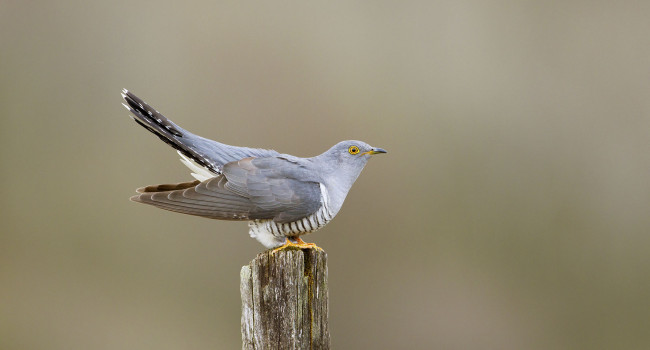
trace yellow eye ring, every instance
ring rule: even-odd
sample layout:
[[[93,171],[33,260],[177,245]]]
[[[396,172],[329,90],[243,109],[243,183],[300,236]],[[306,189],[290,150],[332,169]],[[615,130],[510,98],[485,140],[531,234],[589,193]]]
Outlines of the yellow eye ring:
[[[356,146],[351,146],[348,148],[348,152],[353,155],[355,155],[359,153],[360,151],[360,149]]]

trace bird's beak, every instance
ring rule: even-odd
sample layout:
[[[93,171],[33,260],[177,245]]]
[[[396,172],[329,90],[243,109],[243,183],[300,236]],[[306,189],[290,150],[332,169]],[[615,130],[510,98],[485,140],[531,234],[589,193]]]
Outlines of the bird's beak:
[[[372,148],[372,150],[365,152],[362,154],[367,154],[371,155],[383,153],[387,153],[387,151],[381,148]]]

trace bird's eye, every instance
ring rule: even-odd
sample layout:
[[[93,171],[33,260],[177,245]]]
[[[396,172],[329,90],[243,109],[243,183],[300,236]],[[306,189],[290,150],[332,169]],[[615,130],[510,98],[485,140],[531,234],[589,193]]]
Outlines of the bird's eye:
[[[359,153],[360,151],[358,147],[356,146],[351,146],[348,148],[348,152],[353,155],[355,155]]]

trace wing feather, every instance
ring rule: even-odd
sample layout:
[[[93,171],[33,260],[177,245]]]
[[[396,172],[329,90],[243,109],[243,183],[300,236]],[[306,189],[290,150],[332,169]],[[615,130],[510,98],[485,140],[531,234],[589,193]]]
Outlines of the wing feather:
[[[295,221],[308,216],[317,211],[321,204],[320,186],[318,182],[303,180],[304,171],[297,162],[278,157],[270,157],[268,158],[248,158],[226,164],[223,170],[224,174],[228,180],[225,187],[235,193],[248,197],[257,208],[250,218],[256,218],[256,214],[266,218],[273,218],[275,222],[284,223]]]
[[[256,158],[248,158],[229,163],[224,167],[224,173],[201,182],[197,181],[183,183],[148,186],[138,190],[139,194],[130,199],[171,211],[217,219],[232,220],[271,219],[279,223],[289,223],[308,216],[317,211],[321,204],[319,183],[298,179],[301,170],[298,164],[279,158],[265,158],[258,162]]]
[[[150,191],[143,191],[138,195],[131,197],[131,200],[138,202],[155,206],[159,208],[182,213],[217,219],[228,220],[247,220],[249,213],[255,208],[248,198],[236,195],[224,188],[219,182],[225,183],[225,179],[223,175],[200,182],[196,181],[189,183],[181,184],[177,184],[175,188],[171,185],[164,186],[162,185],[144,187]],[[195,187],[188,186],[190,183]],[[197,191],[199,188],[203,193]],[[209,191],[206,186],[210,186]]]

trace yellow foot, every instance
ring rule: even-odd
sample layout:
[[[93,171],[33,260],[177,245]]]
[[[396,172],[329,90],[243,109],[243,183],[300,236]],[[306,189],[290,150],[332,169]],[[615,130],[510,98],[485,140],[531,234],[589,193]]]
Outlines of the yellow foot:
[[[300,246],[302,248],[311,248],[322,249],[315,244],[313,243],[309,243],[305,242],[299,237],[295,237],[296,245]]]
[[[287,237],[285,244],[272,250],[272,254],[284,249],[308,249],[312,248],[320,250],[322,250],[322,249],[313,243],[307,243],[303,241],[298,237],[293,238],[297,242],[295,243],[291,242]]]

